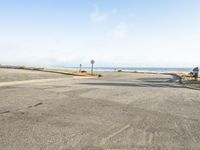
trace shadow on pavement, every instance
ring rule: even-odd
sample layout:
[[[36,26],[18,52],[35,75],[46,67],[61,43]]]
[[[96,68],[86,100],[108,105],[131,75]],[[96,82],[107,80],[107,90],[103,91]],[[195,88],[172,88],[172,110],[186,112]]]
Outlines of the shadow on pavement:
[[[137,84],[131,83],[113,83],[106,82],[102,83],[80,83],[83,84],[88,85],[103,86],[120,86],[124,87],[122,86],[133,87],[153,87],[157,88],[155,87],[168,88],[182,88],[182,87],[175,84],[169,84],[155,83],[149,84],[151,83],[141,83]]]
[[[156,83],[167,83],[171,82],[171,79],[163,78],[141,78],[137,79],[137,80],[145,82]]]

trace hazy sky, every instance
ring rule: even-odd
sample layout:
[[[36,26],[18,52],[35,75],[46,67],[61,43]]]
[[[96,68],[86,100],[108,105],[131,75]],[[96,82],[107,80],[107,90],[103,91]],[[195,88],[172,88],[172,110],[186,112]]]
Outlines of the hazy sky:
[[[86,66],[90,65],[89,63],[92,58],[96,60],[96,66],[103,66],[156,67],[190,67],[200,65],[200,0],[0,0],[0,64],[12,64],[38,66],[54,66],[58,65],[71,66],[77,66],[81,63]]]

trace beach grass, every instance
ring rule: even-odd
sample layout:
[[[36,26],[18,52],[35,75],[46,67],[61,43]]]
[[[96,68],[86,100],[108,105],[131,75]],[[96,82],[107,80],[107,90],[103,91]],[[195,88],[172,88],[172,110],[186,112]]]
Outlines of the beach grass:
[[[101,75],[96,73],[92,74],[87,72],[82,72],[70,70],[64,69],[53,69],[45,68],[41,70],[47,72],[59,73],[68,75],[79,76],[96,76],[101,77]]]

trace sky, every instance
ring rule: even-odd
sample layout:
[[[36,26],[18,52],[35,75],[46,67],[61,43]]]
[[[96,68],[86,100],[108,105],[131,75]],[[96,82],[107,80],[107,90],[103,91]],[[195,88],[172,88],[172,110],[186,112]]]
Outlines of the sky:
[[[67,66],[73,67],[81,65],[85,66],[90,66],[90,60],[95,59],[95,66],[102,67],[187,67],[200,66],[200,0],[0,0],[0,64],[5,65],[47,66],[49,67],[56,66]]]

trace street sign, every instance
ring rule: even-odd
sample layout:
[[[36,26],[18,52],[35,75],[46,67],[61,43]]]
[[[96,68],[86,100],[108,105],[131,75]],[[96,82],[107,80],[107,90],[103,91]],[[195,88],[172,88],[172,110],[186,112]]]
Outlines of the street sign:
[[[93,76],[93,66],[95,62],[94,60],[91,60],[91,64],[92,64],[91,69],[91,73]]]
[[[96,62],[93,60],[91,60],[91,64],[94,64]]]
[[[82,64],[80,64],[79,71],[80,73],[82,70]]]

